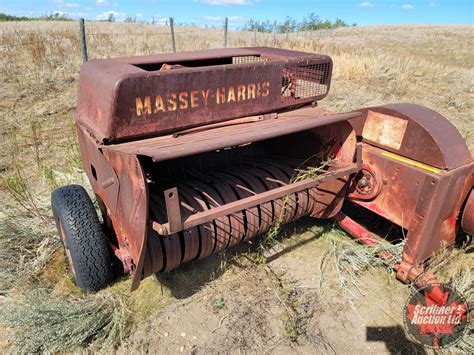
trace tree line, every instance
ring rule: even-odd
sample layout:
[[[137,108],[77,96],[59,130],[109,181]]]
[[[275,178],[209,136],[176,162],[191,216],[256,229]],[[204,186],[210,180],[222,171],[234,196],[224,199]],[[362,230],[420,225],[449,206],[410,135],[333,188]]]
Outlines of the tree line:
[[[350,25],[338,17],[334,21],[326,20],[321,20],[319,16],[314,12],[300,20],[288,17],[283,21],[279,22],[271,20],[258,20],[250,19],[239,29],[244,31],[273,32],[274,30],[279,33],[283,33],[301,31],[312,31],[324,29],[330,29],[342,27],[356,26],[356,22]],[[34,20],[53,21],[70,21],[74,20],[64,13],[58,12],[49,13],[45,12],[39,17],[16,16],[3,13],[0,13],[0,22],[5,21],[30,21]],[[137,19],[136,17],[128,16],[122,22],[130,23],[155,24],[157,23],[154,18],[149,22]],[[110,13],[107,19],[101,21],[113,22],[117,21],[114,14]],[[183,23],[183,25],[198,27],[195,23],[189,24]]]
[[[0,13],[0,22],[13,21],[70,21],[74,20],[67,15],[67,14],[59,12],[49,13],[45,12],[39,17],[16,16],[3,13]]]
[[[350,25],[338,17],[334,21],[326,20],[321,20],[317,14],[313,12],[301,20],[298,20],[287,16],[285,20],[281,22],[266,20],[260,21],[251,19],[242,26],[241,30],[246,31],[252,31],[257,30],[257,32],[273,32],[274,30],[279,33],[302,31],[312,31],[324,29],[331,29],[341,27],[357,26],[356,22]]]

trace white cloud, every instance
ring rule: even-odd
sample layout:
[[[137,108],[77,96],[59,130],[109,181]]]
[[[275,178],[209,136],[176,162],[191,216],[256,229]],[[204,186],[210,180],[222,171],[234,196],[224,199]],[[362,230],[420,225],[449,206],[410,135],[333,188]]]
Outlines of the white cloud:
[[[195,2],[199,2],[210,5],[251,5],[260,1],[250,0],[192,0]]]
[[[225,17],[219,16],[203,16],[202,18],[207,21],[212,22],[223,22],[225,19]],[[245,22],[247,19],[245,17],[241,16],[232,16],[228,17],[228,20],[232,22]]]
[[[127,16],[127,14],[122,12],[110,11],[106,11],[96,16],[97,21],[98,20],[107,20],[111,14],[112,15],[113,15],[116,21],[123,21]]]
[[[430,1],[429,6],[434,6],[437,4],[435,2],[431,2]]]
[[[170,18],[164,17],[158,17],[154,19],[157,24],[163,24],[161,25],[167,24],[167,23],[169,19]]]
[[[80,6],[80,4],[74,3],[65,3],[64,6],[68,8],[79,8]]]
[[[216,16],[203,16],[202,18],[205,20],[213,22],[219,22],[224,20],[224,17]]]
[[[97,6],[109,6],[112,4],[109,1],[105,0],[97,0],[96,3]]]
[[[414,9],[414,6],[411,4],[403,4],[402,7],[403,9],[408,10]]]
[[[359,7],[371,8],[376,6],[375,3],[367,2],[363,2],[359,4]]]

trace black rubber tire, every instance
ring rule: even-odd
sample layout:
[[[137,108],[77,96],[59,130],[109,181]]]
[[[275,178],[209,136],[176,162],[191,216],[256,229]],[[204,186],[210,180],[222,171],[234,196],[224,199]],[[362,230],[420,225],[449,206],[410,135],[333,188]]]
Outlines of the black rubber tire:
[[[56,189],[52,194],[51,199],[52,209],[59,235],[64,245],[66,257],[70,269],[75,278],[77,286],[84,291],[98,291],[113,281],[113,271],[107,241],[93,204],[85,189],[78,185],[69,185]]]

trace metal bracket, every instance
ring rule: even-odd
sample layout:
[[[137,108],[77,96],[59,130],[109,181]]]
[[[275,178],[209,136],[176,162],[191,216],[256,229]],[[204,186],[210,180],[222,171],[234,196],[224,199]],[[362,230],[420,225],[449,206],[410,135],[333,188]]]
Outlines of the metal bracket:
[[[360,142],[356,144],[356,162],[358,171],[361,171],[362,169],[363,164],[362,155],[362,143]]]
[[[180,205],[179,197],[177,188],[175,187],[164,191],[164,195],[166,206],[168,222],[168,233],[172,234],[183,230],[183,224],[181,216]]]
[[[290,194],[315,187],[322,183],[348,176],[358,171],[356,163],[351,163],[313,179],[306,179],[302,181],[280,187],[252,196],[201,212],[195,213],[183,221],[181,218],[180,205],[177,188],[170,189],[165,191],[165,197],[168,219],[168,223],[161,224],[155,221],[150,221],[151,227],[160,235],[167,235],[191,228],[226,215],[230,214],[265,203],[278,198],[281,198]]]

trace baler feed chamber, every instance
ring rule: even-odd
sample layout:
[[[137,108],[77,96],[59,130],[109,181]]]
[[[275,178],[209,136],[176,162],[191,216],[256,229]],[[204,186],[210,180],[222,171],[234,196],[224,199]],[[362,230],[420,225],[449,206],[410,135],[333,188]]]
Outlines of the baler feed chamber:
[[[355,136],[346,118],[358,114],[332,115],[322,115],[316,118],[302,118],[301,114],[320,112],[312,108],[300,110],[300,116],[281,118],[264,118],[255,122],[234,125],[230,124],[212,129],[191,131],[164,137],[135,142],[135,150],[138,154],[148,182],[149,222],[143,276],[170,270],[185,262],[200,259],[268,231],[272,228],[308,216],[326,218],[334,216],[340,209],[350,175],[358,170]],[[285,125],[287,134],[280,135]],[[121,149],[128,144],[130,148],[134,143],[124,143]]]

